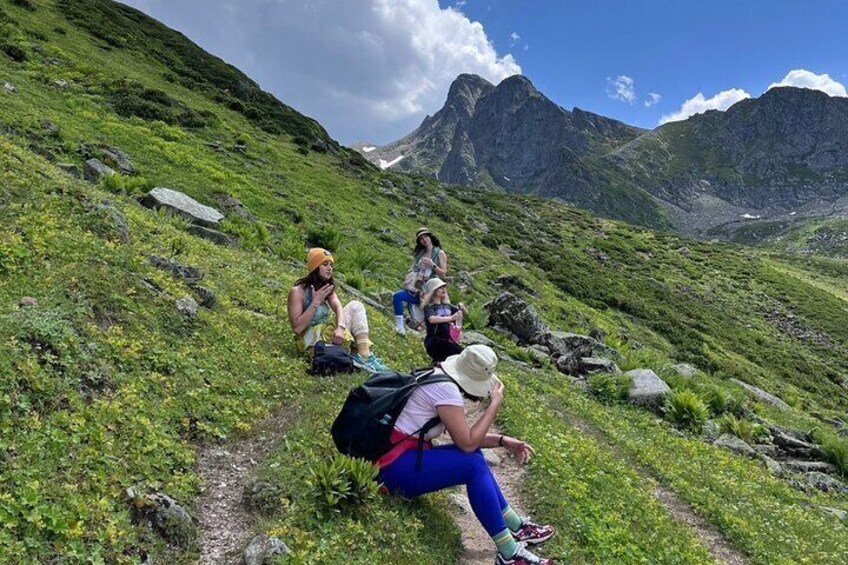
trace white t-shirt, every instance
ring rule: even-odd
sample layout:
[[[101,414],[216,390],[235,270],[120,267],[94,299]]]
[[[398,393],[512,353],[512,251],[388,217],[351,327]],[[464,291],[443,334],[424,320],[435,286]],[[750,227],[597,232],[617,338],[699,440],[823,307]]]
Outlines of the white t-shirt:
[[[413,392],[395,424],[395,428],[405,434],[412,434],[424,426],[429,420],[439,415],[435,407],[444,405],[464,407],[464,402],[458,386],[452,382],[441,382],[422,385]],[[425,434],[425,440],[430,440],[442,434],[446,428],[441,423]]]

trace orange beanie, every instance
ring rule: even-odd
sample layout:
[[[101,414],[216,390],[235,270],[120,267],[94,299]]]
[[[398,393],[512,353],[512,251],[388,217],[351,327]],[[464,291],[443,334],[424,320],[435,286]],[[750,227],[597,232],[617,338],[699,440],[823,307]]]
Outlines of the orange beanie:
[[[328,260],[332,263],[334,263],[334,257],[330,252],[322,248],[313,248],[309,250],[307,260],[307,272],[311,272],[319,267],[323,263]]]

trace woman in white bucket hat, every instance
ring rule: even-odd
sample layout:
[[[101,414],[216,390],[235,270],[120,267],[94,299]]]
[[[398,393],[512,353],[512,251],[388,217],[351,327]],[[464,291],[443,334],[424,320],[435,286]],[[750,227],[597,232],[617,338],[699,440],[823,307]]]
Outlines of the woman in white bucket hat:
[[[424,314],[425,328],[424,347],[434,363],[442,362],[452,355],[457,355],[463,351],[463,347],[458,344],[459,330],[466,310],[462,304],[456,305],[451,304],[447,295],[447,283],[436,277],[427,281],[422,291],[421,304]]]
[[[527,463],[533,453],[532,447],[520,439],[488,432],[504,397],[504,384],[494,375],[498,357],[492,349],[484,345],[471,345],[461,353],[448,358],[435,369],[450,377],[451,381],[422,384],[412,394],[395,424],[391,439],[395,447],[378,460],[380,480],[388,491],[409,497],[414,497],[460,484],[466,485],[469,502],[477,518],[492,538],[497,550],[496,565],[552,565],[552,560],[542,558],[527,550],[525,546],[547,541],[554,533],[553,527],[535,524],[517,514],[505,499],[480,449],[503,447],[521,463]],[[475,400],[489,399],[488,405],[474,424],[468,425],[463,397]],[[442,423],[426,432],[424,449],[418,458],[418,433],[428,421],[438,416]],[[431,440],[447,430],[454,443],[432,447]]]

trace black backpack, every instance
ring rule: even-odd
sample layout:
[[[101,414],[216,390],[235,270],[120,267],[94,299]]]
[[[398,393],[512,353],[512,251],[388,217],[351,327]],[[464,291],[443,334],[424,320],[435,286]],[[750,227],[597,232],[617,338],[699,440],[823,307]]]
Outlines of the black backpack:
[[[424,369],[408,374],[390,372],[374,374],[362,384],[351,390],[341,410],[331,427],[331,434],[336,447],[342,454],[375,462],[394,447],[390,438],[395,423],[411,395],[417,387],[427,384],[442,382],[453,382],[449,376],[435,373],[433,369]],[[418,435],[418,469],[420,466],[425,434],[441,422],[436,416],[430,420],[421,428],[407,437]]]
[[[343,347],[330,343],[319,341],[314,344],[309,373],[315,375],[330,375],[340,373],[353,373],[356,369],[352,357]]]

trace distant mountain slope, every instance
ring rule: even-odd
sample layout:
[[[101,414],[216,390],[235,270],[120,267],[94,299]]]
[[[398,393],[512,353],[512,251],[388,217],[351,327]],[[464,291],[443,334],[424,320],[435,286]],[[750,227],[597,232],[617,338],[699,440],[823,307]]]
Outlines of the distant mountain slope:
[[[462,74],[452,86],[445,106],[411,134],[398,141],[364,154],[372,162],[402,170],[434,175],[443,181],[560,198],[601,214],[651,226],[663,226],[666,216],[674,228],[701,237],[729,236],[735,230],[762,220],[848,215],[848,99],[830,97],[822,92],[788,87],[771,89],[759,98],[742,101],[725,112],[711,111],[646,132],[579,109],[569,112],[550,102],[522,76],[509,77],[495,88],[479,77]],[[652,202],[642,198],[650,193]]]
[[[638,137],[644,130],[579,109],[570,112],[553,103],[537,90],[527,78],[516,74],[495,86],[477,75],[462,74],[451,85],[445,105],[434,116],[428,116],[416,130],[398,141],[361,154],[381,167],[433,176],[444,182],[553,197],[608,215],[656,227],[665,225],[663,214],[657,205],[641,190],[610,181],[603,172],[596,173],[586,159],[606,152]],[[608,186],[602,191],[596,185],[600,178]]]

